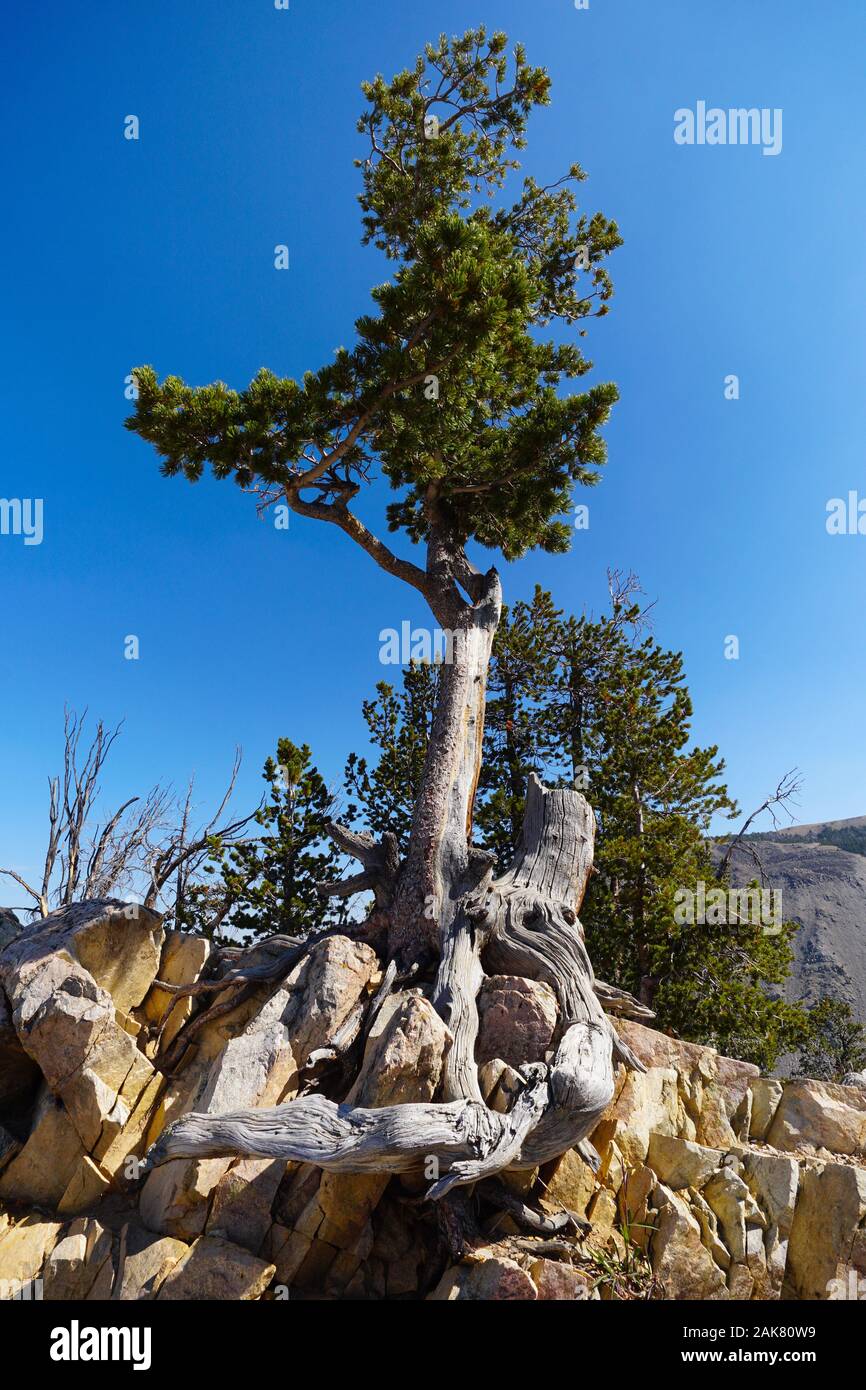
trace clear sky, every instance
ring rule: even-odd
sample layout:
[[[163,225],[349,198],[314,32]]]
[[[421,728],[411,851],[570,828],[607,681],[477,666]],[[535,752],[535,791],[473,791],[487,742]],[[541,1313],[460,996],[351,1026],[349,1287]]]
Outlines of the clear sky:
[[[331,528],[298,519],[278,532],[233,485],[161,479],[153,452],[123,428],[125,375],[141,361],[199,384],[218,377],[242,387],[262,364],[289,376],[319,365],[345,343],[384,266],[359,240],[356,120],[361,79],[407,66],[427,39],[483,22],[520,40],[553,77],[553,106],[533,117],[524,166],[545,182],[579,159],[589,174],[582,202],[618,220],[626,243],[609,263],[617,289],[609,319],[590,327],[593,379],[615,380],[622,396],[607,434],[610,457],[603,484],[590,495],[590,526],[567,557],[532,556],[504,570],[507,599],[526,596],[539,581],[569,610],[603,606],[607,565],[635,570],[654,600],[656,637],[685,654],[698,739],[720,744],[733,792],[750,808],[794,764],[805,774],[799,820],[866,813],[864,580],[866,536],[828,536],[827,499],[866,489],[864,80],[866,9],[862,0],[726,0],[594,0],[580,12],[571,0],[293,1],[287,12],[265,0],[150,0],[147,5],[49,2],[6,10],[1,104],[3,333],[0,497],[44,499],[43,544],[0,535],[3,774],[0,862],[33,873],[45,838],[45,780],[60,756],[63,702],[127,724],[105,786],[118,799],[197,772],[203,800],[219,788],[239,742],[245,755],[240,801],[258,795],[260,765],[280,734],[309,743],[330,779],[364,740],[360,703],[389,671],[378,662],[380,628],[425,620],[421,604]],[[696,105],[782,109],[783,150],[674,143],[674,111]],[[290,247],[290,270],[273,269],[277,243]],[[363,515],[377,522],[384,498],[374,490]],[[139,637],[140,660],[124,659],[124,638]],[[725,660],[726,636],[740,638],[740,660]],[[139,117],[140,139],[124,139],[126,116]],[[740,399],[725,400],[727,375],[739,376]]]

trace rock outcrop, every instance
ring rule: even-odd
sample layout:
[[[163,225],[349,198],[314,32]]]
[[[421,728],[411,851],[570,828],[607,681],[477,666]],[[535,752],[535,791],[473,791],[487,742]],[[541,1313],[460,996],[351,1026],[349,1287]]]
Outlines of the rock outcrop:
[[[788,1000],[814,1004],[824,995],[843,999],[850,1004],[857,1018],[866,1024],[866,937],[863,906],[866,899],[866,816],[853,819],[788,827],[751,836],[734,851],[731,861],[731,882],[736,888],[746,888],[756,877],[755,852],[763,865],[761,877],[767,888],[780,892],[782,917],[802,924],[793,941],[794,961],[782,991]],[[717,857],[724,851],[716,844],[712,850]]]
[[[324,1057],[340,1071],[338,1039],[351,1035],[351,1020],[377,1000],[363,1055],[355,1057],[349,1103],[373,1107],[436,1099],[452,1037],[420,985],[379,995],[382,972],[372,947],[337,934],[320,941],[282,981],[258,985],[220,1014],[204,1020],[196,995],[175,995],[176,987],[199,981],[208,968],[208,943],[176,932],[165,934],[157,914],[108,902],[76,905],[29,928],[9,927],[0,956],[0,1298],[35,1292],[46,1299],[237,1300],[299,1297],[546,1301],[648,1296],[672,1299],[822,1299],[842,1296],[866,1270],[866,1089],[760,1077],[755,1067],[618,1018],[616,1029],[647,1072],[618,1068],[615,1094],[590,1141],[539,1171],[505,1173],[503,1208],[456,1258],[443,1254],[442,1217],[422,1197],[435,1176],[334,1173],[272,1159],[174,1160],[138,1181],[140,1159],[170,1120],[192,1109],[208,1111],[275,1105],[328,1083]],[[524,1085],[507,1042],[518,1036],[521,1055],[543,1060],[556,1045],[560,1021],[553,991],[514,975],[489,978],[480,1001],[479,1078],[489,1106],[507,1113]],[[552,1243],[543,1229],[527,1237],[515,1215],[528,1205],[541,1223],[573,1224]],[[176,1056],[171,1046],[197,1014],[203,1021]]]

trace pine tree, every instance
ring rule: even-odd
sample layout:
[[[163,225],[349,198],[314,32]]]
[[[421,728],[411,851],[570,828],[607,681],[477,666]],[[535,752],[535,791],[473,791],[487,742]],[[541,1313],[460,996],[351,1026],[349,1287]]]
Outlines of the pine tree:
[[[633,645],[622,631],[614,641],[591,735],[590,795],[598,818],[597,872],[589,888],[585,910],[587,941],[600,970],[655,1010],[659,1026],[767,1066],[800,1038],[803,1012],[770,995],[769,989],[782,983],[790,970],[793,924],[781,924],[769,934],[761,921],[728,914],[722,922],[677,921],[676,898],[683,889],[696,895],[700,883],[716,886],[707,835],[713,815],[735,816],[738,811],[721,779],[725,767],[716,747],[688,747],[693,706],[685,684],[681,654],[663,650],[651,637]]]
[[[378,750],[378,758],[372,768],[367,758],[350,753],[345,766],[345,783],[348,795],[357,797],[359,804],[349,803],[346,816],[353,820],[360,815],[365,826],[378,835],[389,830],[396,834],[401,848],[405,851],[411,829],[415,802],[421,787],[424,765],[430,739],[439,681],[439,668],[434,664],[412,662],[403,671],[401,692],[385,682],[377,683],[375,699],[363,702],[362,711],[373,747]]]
[[[808,1031],[801,1045],[797,1075],[841,1083],[848,1072],[860,1072],[866,1065],[866,1030],[854,1015],[849,1004],[842,999],[824,996],[808,1012]]]
[[[443,669],[435,717],[398,890],[389,912],[390,949],[406,964],[435,955],[474,869],[467,839],[479,769],[487,665],[501,607],[501,585],[495,569],[481,574],[465,554],[470,540],[514,559],[533,549],[566,551],[572,534],[565,520],[574,484],[594,484],[606,456],[601,431],[618,393],[611,383],[571,389],[592,367],[579,345],[584,319],[606,313],[613,289],[604,262],[621,241],[617,226],[602,215],[579,213],[574,188],[586,177],[578,164],[546,187],[528,175],[510,203],[502,190],[518,166],[529,115],[549,102],[550,78],[516,44],[509,62],[506,35],[478,29],[428,46],[411,69],[363,84],[365,107],[357,124],[368,148],[360,160],[363,240],[382,251],[393,274],[372,291],[373,310],[357,319],[355,344],[299,381],[262,369],[244,391],[219,382],[196,388],[143,366],[135,371],[139,397],[128,427],[158,448],[164,473],[198,481],[209,463],[215,475],[259,494],[260,505],[283,504],[305,519],[332,524],[382,568],[424,595],[438,626],[454,633],[457,658]],[[376,469],[395,492],[386,514],[388,528],[427,548],[423,565],[394,553],[351,508]]]
[[[595,869],[581,916],[599,974],[654,1009],[660,1026],[768,1068],[807,1037],[806,1011],[777,997],[790,969],[795,924],[783,923],[770,935],[760,921],[676,922],[676,899],[679,891],[717,886],[707,835],[712,817],[738,812],[720,778],[725,768],[716,748],[688,747],[692,712],[681,656],[642,636],[646,619],[631,580],[612,584],[611,612],[597,618],[566,616],[539,586],[530,601],[505,608],[493,645],[475,831],[479,841],[504,868],[517,848],[529,773],[587,790],[597,821]],[[411,823],[420,770],[430,734],[435,696],[435,669],[410,666],[400,695],[383,682],[363,709],[377,761],[349,757],[346,770],[348,790],[359,797],[362,822],[374,831],[397,827],[404,836]]]
[[[268,789],[255,819],[261,832],[227,848],[215,838],[207,868],[208,880],[189,888],[180,923],[185,929],[232,942],[247,942],[279,933],[294,937],[339,922],[344,916],[316,891],[316,883],[337,880],[341,860],[328,839],[328,826],[334,800],[312,759],[310,748],[282,737],[278,742],[276,759],[267,757],[262,775]]]
[[[676,923],[675,903],[678,890],[716,883],[707,837],[713,815],[734,816],[737,810],[720,778],[725,768],[716,748],[688,748],[692,710],[680,654],[663,650],[652,638],[642,637],[643,615],[632,582],[613,585],[611,613],[597,618],[565,616],[542,589],[504,615],[494,644],[478,824],[485,845],[507,863],[519,833],[526,779],[531,770],[586,789],[597,819],[595,868],[581,916],[598,974],[655,1009],[659,1026],[767,1066],[801,1040],[807,1023],[804,1011],[774,996],[790,969],[793,923],[767,935],[761,922]]]
[[[494,642],[488,685],[489,695],[485,720],[484,749],[479,784],[479,802],[474,820],[481,843],[496,856],[497,863],[505,867],[516,849],[521,831],[528,774],[543,770],[544,721],[555,673],[556,643],[561,616],[554,607],[550,595],[537,587],[531,603],[518,602],[510,610],[506,605]]]

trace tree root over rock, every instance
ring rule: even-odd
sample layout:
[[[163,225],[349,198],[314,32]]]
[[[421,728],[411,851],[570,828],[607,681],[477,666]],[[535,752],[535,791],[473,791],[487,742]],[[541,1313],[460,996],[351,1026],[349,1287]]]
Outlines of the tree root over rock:
[[[634,1000],[595,981],[577,915],[593,864],[594,817],[584,797],[570,789],[548,790],[533,776],[529,784],[521,845],[510,869],[498,880],[487,877],[462,899],[444,934],[432,1003],[451,1031],[452,1041],[445,1063],[441,1101],[368,1108],[338,1104],[318,1094],[308,1094],[271,1109],[250,1109],[219,1115],[187,1114],[170,1124],[148,1154],[148,1168],[174,1159],[231,1156],[293,1160],[337,1172],[415,1173],[434,1179],[426,1196],[433,1200],[509,1168],[532,1169],[587,1139],[614,1095],[614,1056],[640,1070],[645,1069],[619,1039],[599,1000],[599,992],[622,1013],[641,1009]],[[477,999],[486,970],[544,981],[555,989],[560,1010],[560,1040],[550,1064],[532,1063],[520,1069],[525,1085],[507,1115],[489,1108],[482,1097],[474,1054],[479,1025]],[[230,1003],[237,1003],[237,988],[275,978],[302,951],[293,944],[278,956],[245,969],[241,961],[220,981],[207,983],[230,990]],[[337,1058],[360,1034],[355,1019],[324,1053]],[[389,990],[396,970],[390,964],[384,980]]]

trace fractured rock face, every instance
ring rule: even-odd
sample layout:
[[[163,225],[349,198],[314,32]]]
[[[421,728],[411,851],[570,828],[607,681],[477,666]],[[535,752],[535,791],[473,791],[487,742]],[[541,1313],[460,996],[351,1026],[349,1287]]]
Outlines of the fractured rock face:
[[[374,1260],[381,1261],[384,1271],[386,1295],[389,1299],[408,1294],[417,1294],[423,1276],[422,1268],[428,1257],[427,1243],[422,1237],[423,1227],[417,1222],[407,1218],[407,1207],[395,1200],[387,1197],[377,1206],[372,1223],[372,1242],[370,1254]],[[431,1232],[429,1244],[434,1244],[434,1238]]]
[[[79,1169],[85,1153],[81,1140],[63,1105],[44,1088],[37,1108],[29,1137],[19,1153],[5,1169],[0,1177],[0,1200],[24,1206],[36,1205],[48,1208],[56,1207]]]
[[[162,1283],[156,1296],[160,1300],[188,1300],[247,1301],[259,1298],[271,1282],[276,1268],[228,1241],[212,1236],[202,1236],[191,1246],[174,1266]]]
[[[680,1130],[682,1109],[677,1087],[677,1072],[672,1068],[658,1066],[642,1073],[622,1069],[617,1079],[617,1089],[614,1099],[591,1138],[598,1151],[603,1153],[614,1140],[627,1166],[640,1166],[646,1159],[652,1133],[676,1135]]]
[[[724,1242],[735,1264],[746,1263],[747,1239],[747,1220],[752,1220],[759,1224],[765,1224],[761,1212],[743,1179],[729,1167],[721,1170],[708,1181],[702,1191],[702,1195],[716,1215]]]
[[[686,1300],[723,1300],[729,1297],[725,1276],[702,1241],[700,1224],[684,1199],[660,1183],[651,1196],[656,1213],[650,1247],[653,1272],[662,1283],[668,1298]]]
[[[383,1007],[368,1038],[360,1073],[347,1102],[369,1108],[432,1099],[439,1084],[445,1049],[451,1035],[427,999],[410,991],[392,997]],[[328,1277],[331,1285],[346,1286],[360,1263],[363,1251],[358,1248],[367,1223],[389,1183],[389,1174],[343,1174],[324,1171],[315,1193],[297,1219],[292,1240],[280,1266],[280,1278],[304,1287],[320,1286]],[[334,1269],[339,1253],[355,1250],[355,1259],[341,1260],[339,1269]]]
[[[566,1152],[558,1162],[554,1172],[546,1177],[541,1204],[548,1212],[557,1213],[564,1209],[573,1212],[580,1218],[585,1218],[587,1207],[595,1192],[596,1180],[591,1168],[573,1148]]]
[[[662,1182],[674,1190],[691,1187],[700,1188],[719,1170],[722,1152],[676,1137],[654,1133],[650,1138],[647,1162]]]
[[[540,1296],[532,1278],[513,1259],[495,1255],[490,1258],[482,1258],[473,1263],[452,1267],[446,1271],[436,1288],[428,1296],[428,1300],[448,1301],[535,1301]]]
[[[593,1289],[589,1276],[572,1266],[548,1259],[538,1259],[532,1264],[530,1273],[537,1290],[537,1300],[542,1301],[584,1301],[599,1297]]]
[[[0,1282],[5,1286],[25,1286],[38,1278],[46,1256],[53,1247],[62,1229],[59,1223],[48,1221],[41,1217],[33,1216],[5,1229],[0,1236]]]
[[[243,1158],[235,1161],[223,1175],[214,1189],[206,1229],[210,1233],[219,1235],[255,1253],[259,1250],[271,1226],[273,1204],[286,1170],[286,1163],[280,1160]]]
[[[809,1080],[787,1082],[767,1135],[767,1142],[777,1149],[792,1150],[807,1146],[826,1149],[835,1154],[866,1156],[866,1096],[856,1088]]]
[[[159,964],[158,980],[171,985],[191,984],[198,980],[210,954],[210,942],[204,938],[177,931],[168,931],[166,935]],[[155,985],[147,994],[141,1007],[145,1020],[157,1030],[162,1028],[161,1049],[166,1049],[191,1015],[193,1004],[191,996],[177,996]]]
[[[81,912],[81,924],[72,925],[68,935],[76,959],[112,998],[117,1009],[126,1015],[143,1001],[157,975],[164,938],[164,933],[159,915],[138,904],[129,904],[118,910]],[[82,904],[66,910],[69,915],[96,905]]]
[[[690,1188],[688,1196],[692,1212],[699,1224],[703,1243],[721,1269],[729,1271],[731,1267],[731,1254],[720,1238],[718,1222],[716,1214],[698,1190]],[[732,1296],[739,1297],[738,1293]]]
[[[124,1261],[120,1297],[124,1301],[149,1301],[156,1297],[163,1282],[187,1252],[187,1244],[170,1237],[156,1237],[139,1229],[129,1235],[130,1244]]]
[[[866,1243],[863,1238],[862,1224],[866,1218],[866,1170],[838,1163],[827,1163],[807,1167],[802,1174],[790,1235],[785,1282],[785,1296],[813,1300],[825,1300],[833,1295],[833,1280],[846,1279],[851,1269],[866,1275]]]
[[[9,1004],[11,1019],[21,1045],[38,1066],[49,1088],[62,1102],[85,1150],[99,1160],[117,1137],[146,1091],[156,1094],[153,1069],[117,1019],[118,1001],[128,1006],[148,988],[157,967],[162,934],[159,916],[139,907],[135,918],[126,917],[126,905],[111,902],[81,904],[57,911],[9,944],[0,956],[0,981]],[[117,991],[117,1000],[99,982],[100,978]]]
[[[23,1049],[13,1026],[10,1006],[4,992],[0,988],[0,1111],[5,1112],[12,1108],[25,1105],[37,1088],[40,1080],[39,1068]]]
[[[84,1155],[57,1204],[57,1214],[65,1217],[76,1216],[92,1210],[110,1187],[110,1179],[88,1155]]]
[[[283,984],[263,984],[196,1034],[169,1083],[152,1067],[156,1034],[173,997],[152,980],[177,984],[196,979],[207,961],[207,942],[174,932],[163,942],[158,919],[129,920],[120,904],[85,904],[9,934],[0,959],[0,1280],[43,1280],[47,1299],[252,1299],[282,1295],[268,1291],[272,1279],[334,1298],[415,1298],[442,1300],[571,1301],[598,1296],[578,1267],[525,1255],[507,1241],[479,1250],[441,1276],[440,1245],[406,1195],[419,1195],[436,1172],[339,1174],[269,1159],[180,1160],[153,1171],[139,1195],[138,1222],[130,1194],[113,1191],[130,1155],[140,1155],[168,1121],[185,1112],[275,1105],[298,1094],[307,1060],[365,1008],[382,975],[370,947],[337,935],[318,943]],[[585,1147],[542,1169],[518,1174],[525,1200],[557,1215],[563,1207],[592,1222],[586,1245],[622,1259],[627,1241],[645,1251],[668,1299],[824,1298],[866,1269],[866,1094],[860,1086],[760,1078],[752,1067],[620,1019],[616,1027],[650,1070],[644,1075],[617,1068],[615,1098]],[[370,1107],[437,1098],[451,1034],[417,986],[385,999],[367,1038],[361,1070],[345,1102]],[[482,993],[479,1084],[490,1108],[508,1114],[525,1085],[515,1063],[549,1053],[559,1022],[551,991],[521,978],[493,977]],[[37,1203],[58,1221],[16,1215]],[[186,1000],[169,1031],[190,1015]]]
[[[364,997],[379,965],[372,948],[339,935],[322,940],[274,992],[237,1037],[229,1038],[202,1077],[201,1090],[190,1098],[184,1108],[214,1114],[252,1106],[272,1106],[291,1098],[297,1091],[300,1073],[311,1053],[329,1042]],[[140,1205],[143,1220],[149,1228],[189,1240],[206,1230],[211,1194],[232,1166],[232,1159],[209,1159],[200,1161],[176,1160],[158,1168],[146,1178]],[[274,1193],[286,1166],[270,1164]],[[217,1200],[217,1208],[228,1205],[229,1192],[223,1191]]]
[[[589,1244],[598,1249],[604,1249],[614,1240],[614,1231],[619,1219],[619,1210],[616,1196],[608,1189],[603,1187],[596,1192],[587,1207],[586,1215],[591,1227],[588,1238]]]
[[[799,1163],[787,1156],[751,1151],[743,1156],[743,1176],[766,1218],[766,1229],[762,1236],[763,1259],[752,1262],[755,1275],[755,1298],[778,1299],[781,1293],[787,1259],[789,1239],[793,1222],[800,1178]]]
[[[653,1069],[673,1069],[675,1073],[680,1112],[674,1128],[653,1127],[663,1132],[676,1134],[710,1147],[727,1148],[736,1144],[748,1127],[747,1097],[750,1086],[759,1076],[759,1069],[751,1064],[722,1056],[712,1048],[671,1038],[629,1020],[619,1019],[615,1022],[617,1031],[645,1065]]]
[[[751,1085],[752,1103],[749,1132],[749,1137],[759,1141],[766,1140],[768,1132],[782,1097],[784,1087],[782,1082],[773,1078],[758,1077]]]
[[[647,1249],[651,1231],[648,1218],[649,1202],[657,1181],[656,1176],[648,1166],[628,1170],[617,1195],[617,1204],[620,1228],[627,1236],[631,1244],[642,1250]]]
[[[72,1223],[67,1233],[57,1242],[46,1261],[43,1273],[43,1296],[46,1301],[64,1301],[89,1298],[106,1263],[111,1267],[112,1241],[110,1233],[95,1220],[82,1219]]]

